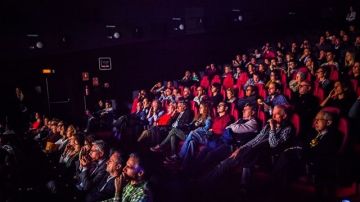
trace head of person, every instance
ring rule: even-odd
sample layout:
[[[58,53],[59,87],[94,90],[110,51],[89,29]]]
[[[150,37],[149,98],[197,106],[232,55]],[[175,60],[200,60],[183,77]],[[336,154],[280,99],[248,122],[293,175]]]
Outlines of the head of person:
[[[255,113],[254,106],[252,106],[248,104],[246,104],[243,109],[242,114],[243,114],[242,118],[245,120],[247,120],[251,119],[254,115]]]
[[[265,64],[260,63],[258,67],[258,71],[261,72],[265,72],[266,70],[265,66],[263,65]]]
[[[224,73],[227,74],[232,72],[232,70],[230,66],[231,65],[225,65],[224,68]]]
[[[297,72],[296,75],[295,80],[298,82],[304,81],[306,78],[306,77],[305,73],[301,72]]]
[[[325,111],[321,111],[319,112],[318,112],[314,120],[314,122],[313,126],[316,131],[321,132],[328,129],[332,124],[333,122],[333,117],[331,113]]]
[[[169,96],[173,93],[172,92],[170,88],[166,88],[165,92],[165,96]]]
[[[277,71],[274,70],[270,72],[270,81],[276,82],[275,81],[279,80],[279,75]]]
[[[57,133],[57,126],[58,122],[54,120],[53,120],[51,124],[51,128],[50,126],[51,131],[53,134]]]
[[[105,108],[108,109],[112,107],[112,104],[110,100],[107,100],[105,103]]]
[[[56,132],[59,133],[61,132],[61,128],[64,126],[64,122],[63,121],[59,121],[56,127]]]
[[[159,100],[155,99],[156,100],[153,100],[151,105],[154,111],[155,109],[155,111],[158,110],[161,106],[161,104]]]
[[[251,74],[253,74],[255,71],[253,64],[249,63],[251,64],[248,64],[247,69],[248,69],[248,73]]]
[[[316,76],[318,80],[321,80],[326,78],[327,74],[327,73],[324,67],[319,67],[316,71]]]
[[[143,106],[143,108],[149,108],[150,106],[150,100],[148,98],[144,98],[142,102]]]
[[[359,77],[360,73],[360,62],[355,62],[355,63],[352,68],[352,73],[354,77]]]
[[[121,174],[123,168],[122,167],[122,160],[121,155],[119,151],[114,151],[111,155],[107,162],[106,161],[107,167],[106,165],[106,170],[110,175],[111,176],[117,176]]]
[[[176,103],[173,103],[173,102],[169,104],[167,108],[167,112],[170,114],[174,112],[176,109]]]
[[[334,84],[334,90],[336,95],[341,95],[345,94],[348,89],[347,83],[344,81],[336,81]]]
[[[255,95],[256,91],[255,93],[255,86],[250,85],[246,87],[245,92],[245,96],[247,97]]]
[[[177,96],[179,93],[179,89],[175,88],[173,88],[172,94],[174,95],[172,96]]]
[[[136,105],[136,109],[138,112],[142,110],[143,108],[143,103],[142,102],[138,102]]]
[[[173,86],[173,85],[172,81],[167,81],[166,83],[166,87],[171,89]]]
[[[280,84],[275,82],[271,82],[269,85],[268,89],[268,93],[271,97],[271,95],[275,95],[279,94],[281,89],[279,88],[281,88]]]
[[[185,97],[185,98],[190,96],[191,94],[191,92],[189,88],[187,87],[186,86],[183,90],[183,97]]]
[[[137,154],[133,153],[131,153],[122,171],[123,175],[129,180],[131,184],[135,184],[140,182],[144,180],[145,176],[145,173],[144,164],[141,158]]]
[[[309,48],[306,48],[303,50],[303,54],[306,56],[310,56],[311,53]]]
[[[95,141],[94,136],[90,135],[89,135],[85,137],[84,142],[84,147],[83,145],[84,150],[86,153],[90,152],[90,151],[92,147],[93,142]]]
[[[272,117],[273,120],[278,124],[280,124],[287,119],[287,114],[286,107],[282,105],[276,105],[273,110]]]
[[[70,125],[67,127],[66,134],[67,138],[71,138],[72,136],[76,134],[76,130],[74,126],[75,125]]]
[[[213,83],[211,86],[211,91],[212,93],[216,93],[220,91],[221,85],[222,84],[217,83]]]
[[[199,114],[200,118],[204,118],[203,119],[207,118],[210,114],[210,112],[208,104],[205,102],[201,102],[199,106]]]
[[[49,118],[48,117],[44,117],[44,126],[47,126],[49,123]]]
[[[310,57],[308,57],[305,61],[305,66],[308,67],[312,67],[314,63],[312,58]]]
[[[220,116],[225,114],[227,112],[228,108],[227,104],[224,102],[220,102],[217,107],[217,112]]]
[[[255,72],[253,75],[253,81],[256,83],[258,83],[260,80],[259,74]]]
[[[100,99],[98,102],[98,106],[101,108],[103,108],[105,106],[103,100]]]
[[[177,111],[180,113],[185,111],[187,106],[186,105],[185,101],[184,100],[180,100],[179,102],[178,100],[177,107]]]
[[[226,89],[226,98],[229,100],[235,97],[234,93],[234,89],[230,88]]]
[[[93,142],[90,152],[90,156],[93,161],[98,161],[104,158],[106,153],[106,146],[104,141],[102,140],[97,140]]]
[[[334,55],[331,51],[327,51],[329,52],[326,52],[326,61],[328,62],[332,62],[334,59]]]
[[[204,93],[203,87],[202,86],[198,86],[196,90],[197,92],[197,96],[202,96]]]
[[[309,94],[311,90],[311,85],[309,81],[301,81],[299,87],[299,94],[302,95]]]
[[[74,150],[74,151],[79,152],[80,152],[81,149],[84,145],[84,137],[81,135],[77,134],[73,136],[72,135],[71,141],[72,139]]]
[[[190,78],[191,77],[191,73],[188,69],[186,72],[185,70],[185,75],[183,75],[187,78]]]
[[[295,60],[292,60],[288,62],[288,68],[293,69],[297,68],[296,67],[296,63]]]

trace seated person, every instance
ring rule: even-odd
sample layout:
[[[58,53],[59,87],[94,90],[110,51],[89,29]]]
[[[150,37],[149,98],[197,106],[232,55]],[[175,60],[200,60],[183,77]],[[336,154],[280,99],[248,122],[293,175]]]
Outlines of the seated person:
[[[165,146],[170,143],[171,150],[170,155],[171,156],[176,156],[176,140],[184,140],[186,136],[186,135],[189,131],[189,123],[191,122],[192,118],[192,114],[191,112],[184,101],[179,101],[179,102],[177,106],[177,110],[178,114],[175,121],[172,123],[172,127],[166,138],[159,144],[154,147],[151,147],[150,150],[155,152],[159,152],[163,150]]]
[[[225,100],[227,104],[232,105],[230,104],[235,103],[237,102],[237,98],[235,96],[234,90],[232,88],[228,88],[227,90],[226,88],[226,96]]]
[[[252,74],[252,78],[248,78],[250,79],[244,84],[244,89],[245,91],[246,87],[250,85],[255,86],[258,84],[263,84],[265,83],[261,80],[260,79],[259,74],[256,72]]]
[[[198,86],[196,90],[197,92],[197,93],[193,100],[197,105],[198,106],[199,106],[201,102],[206,100],[207,98],[207,97],[204,90],[202,86]]]
[[[117,176],[114,183],[115,185],[115,197],[105,201],[106,202],[119,202],[120,200],[123,202],[133,202],[137,201],[146,202],[152,202],[152,195],[147,182],[145,179],[146,171],[144,167],[144,163],[142,159],[138,155],[133,153],[134,154],[130,154],[129,158],[126,163],[122,171],[122,175]],[[124,186],[126,180],[129,182]]]
[[[120,152],[116,151],[112,153],[112,154],[106,163],[106,170],[107,174],[106,175],[99,184],[99,186],[95,187],[86,195],[85,200],[87,202],[95,202],[107,199],[113,196],[114,196],[115,190],[115,178],[119,178],[119,180],[123,180],[122,171],[123,167],[122,166],[122,160]]]
[[[153,100],[151,106],[149,113],[148,112],[146,119],[147,117],[148,126],[151,126],[155,124],[161,115],[162,116],[164,114],[164,110],[163,112],[162,107],[160,101],[156,100]]]
[[[256,163],[259,156],[265,154],[278,154],[282,152],[289,146],[290,142],[293,137],[293,128],[287,120],[287,112],[285,111],[285,107],[281,105],[274,106],[272,117],[255,138],[254,138],[234,151],[230,156],[219,164],[208,174],[204,180],[208,183],[213,182],[219,179],[225,175],[225,174],[229,174],[231,170],[238,166],[250,168]]]
[[[97,186],[99,186],[100,181],[103,179],[106,174],[106,147],[105,142],[101,140],[98,140],[93,142],[89,155],[82,155],[79,159],[80,164],[77,170],[78,172],[76,177],[77,181],[76,186],[77,190],[83,192],[87,192]]]
[[[300,71],[296,73],[296,75],[295,79],[290,81],[289,83],[289,87],[292,91],[292,92],[296,93],[294,92],[298,92],[300,83],[306,79],[306,74],[302,72],[300,72]]]
[[[219,142],[216,147],[207,151],[202,152],[199,156],[198,159],[199,166],[202,167],[198,170],[203,170],[203,168],[210,166],[208,165],[214,166],[214,163],[217,163],[223,160],[230,155],[234,148],[244,144],[255,137],[258,132],[258,123],[255,118],[254,115],[256,111],[255,107],[251,105],[246,105],[243,110],[243,117],[231,124],[226,127],[224,133],[221,137]],[[207,152],[206,155],[204,152]]]
[[[166,104],[168,104],[172,102],[175,102],[175,99],[173,95],[172,94],[172,90],[170,88],[166,88],[164,92],[161,95],[159,99],[160,103],[161,101],[163,105]]]
[[[268,93],[268,97],[263,101],[262,99],[258,99],[257,101],[259,105],[263,105],[264,107],[264,111],[268,112],[271,116],[272,115],[271,110],[277,105],[287,105],[288,103],[285,97],[281,94],[280,95],[281,89],[281,88],[280,84],[276,83],[271,83],[269,84]]]
[[[149,144],[158,144],[163,134],[167,134],[169,131],[171,121],[173,120],[176,114],[176,103],[170,103],[168,106],[167,113],[162,115],[155,123],[156,124],[152,126],[148,129],[145,129],[137,140],[138,142],[142,142],[148,140],[146,139],[151,139]]]
[[[310,167],[310,174],[315,177],[315,183],[331,183],[335,181],[336,171],[336,166],[333,165],[336,161],[336,156],[340,148],[342,141],[342,137],[339,133],[334,126],[334,118],[329,112],[321,111],[317,113],[317,114],[314,120],[314,124],[313,126],[315,130],[311,132],[305,145],[304,149],[305,157],[306,161]]]
[[[314,117],[319,108],[319,104],[317,98],[312,94],[311,89],[311,85],[309,81],[302,81],[299,86],[299,91],[292,96],[292,98],[291,102],[295,112],[300,116],[301,124],[301,130],[304,132],[308,131],[311,127],[312,120],[308,117]]]
[[[191,72],[187,70],[186,72],[185,70],[185,74],[184,77],[180,80],[179,81],[180,85],[181,85],[185,87],[190,87],[192,86],[194,82],[193,83]]]
[[[327,78],[328,74],[328,71],[324,68],[326,67],[319,67],[316,71],[316,81],[314,82],[317,82],[320,88],[321,87],[323,89],[325,93],[329,93],[331,89],[331,83],[329,79]]]
[[[155,98],[159,98],[161,94],[161,93],[164,89],[165,87],[161,84],[163,83],[159,81],[159,82],[156,83],[150,90],[150,91],[154,96]]]
[[[321,107],[328,106],[336,107],[340,109],[341,114],[348,114],[350,108],[355,100],[355,96],[350,91],[346,82],[344,81],[336,81],[334,84],[334,88],[320,105]]]
[[[222,100],[223,102],[223,97],[220,92],[221,88],[221,84],[217,83],[213,83],[211,86],[211,96],[209,97],[209,101],[212,108],[216,107]]]
[[[210,110],[207,104],[208,103],[201,103],[199,109],[199,113],[197,117],[195,117],[193,121],[190,125],[193,128],[187,136],[184,143],[181,148],[179,155],[171,156],[167,161],[163,162],[167,164],[172,163],[179,159],[179,158],[185,161],[188,161],[194,156],[195,152],[196,144],[206,144],[207,138],[212,122],[210,114]]]
[[[247,87],[245,91],[245,96],[243,98],[239,98],[237,102],[237,107],[239,111],[242,111],[243,109],[246,104],[254,106],[256,106],[256,104],[258,96],[256,94],[256,87],[251,85]]]

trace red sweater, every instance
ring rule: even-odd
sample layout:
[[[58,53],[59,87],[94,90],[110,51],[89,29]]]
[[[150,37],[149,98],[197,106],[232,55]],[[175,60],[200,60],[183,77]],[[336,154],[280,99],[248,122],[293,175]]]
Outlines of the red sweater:
[[[171,118],[171,114],[164,114],[158,119],[157,124],[159,126],[165,126],[169,125],[169,122]]]
[[[212,126],[213,134],[217,137],[221,136],[224,133],[225,129],[225,128],[231,121],[230,115],[226,114],[221,117],[216,117],[213,122]]]

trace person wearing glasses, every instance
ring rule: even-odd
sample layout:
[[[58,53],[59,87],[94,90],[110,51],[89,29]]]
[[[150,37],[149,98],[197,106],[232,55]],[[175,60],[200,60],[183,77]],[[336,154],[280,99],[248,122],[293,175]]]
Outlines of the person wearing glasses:
[[[170,159],[171,158],[176,158],[176,142],[180,140],[184,140],[189,131],[189,127],[188,127],[192,119],[192,112],[188,109],[187,104],[183,101],[179,101],[177,105],[177,113],[176,117],[174,117],[171,128],[166,138],[159,144],[154,147],[151,147],[150,150],[154,152],[161,152],[169,143],[171,147]]]
[[[149,187],[148,183],[146,179],[146,171],[144,162],[142,158],[138,154],[132,153],[129,157],[123,169],[122,170],[122,174],[116,177],[114,182],[115,190],[115,196],[107,200],[101,201],[104,202],[149,202],[153,201],[152,193]]]
[[[342,141],[342,137],[336,129],[335,127],[333,115],[331,113],[324,111],[319,111],[314,119],[313,126],[314,130],[307,136],[308,140],[304,146],[304,155],[306,163],[309,168],[309,175],[313,177],[317,190],[321,192],[330,187],[329,185],[333,184],[335,182],[337,170],[335,165],[336,157],[341,146]],[[329,190],[328,194],[335,192],[330,190]]]
[[[314,117],[317,112],[319,109],[319,103],[317,99],[311,92],[312,87],[309,81],[302,81],[300,83],[298,92],[293,94],[291,102],[294,107],[294,111],[300,116],[301,124],[301,128],[304,133],[305,133],[311,129],[311,122],[312,120],[308,118],[310,117]]]
[[[107,172],[103,179],[100,181],[99,185],[95,187],[86,194],[85,201],[88,202],[95,202],[110,198],[114,195],[115,189],[115,179],[117,178],[123,182],[125,181],[124,177],[122,175],[122,168],[123,170],[121,154],[119,151],[114,151],[110,157],[106,162],[106,172]]]
[[[316,81],[314,82],[318,82],[319,87],[320,87],[324,90],[326,94],[330,92],[331,88],[331,83],[329,79],[327,78],[328,74],[325,67],[319,67],[316,71]]]
[[[280,154],[287,148],[291,145],[292,140],[294,137],[294,131],[292,126],[288,121],[287,113],[283,105],[278,105],[274,107],[272,117],[262,129],[255,137],[245,144],[241,146],[232,153],[229,157],[218,164],[217,166],[201,179],[201,182],[210,186],[217,182],[221,179],[225,179],[224,177],[231,174],[234,168],[238,166],[245,168],[250,168],[256,163],[260,156],[265,155],[276,154]]]
[[[86,192],[99,185],[100,182],[106,174],[106,146],[104,140],[95,140],[92,145],[89,154],[89,156],[85,155],[79,156],[79,161],[80,163],[78,168],[78,172],[77,178],[78,182],[76,185],[76,187],[79,191]]]

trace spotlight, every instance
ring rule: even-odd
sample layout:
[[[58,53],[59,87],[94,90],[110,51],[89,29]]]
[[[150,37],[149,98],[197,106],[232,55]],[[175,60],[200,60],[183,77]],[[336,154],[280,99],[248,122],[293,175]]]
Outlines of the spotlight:
[[[118,32],[114,32],[113,37],[116,39],[120,38],[120,33]]]
[[[119,39],[121,37],[120,33],[117,29],[116,25],[107,25],[105,26],[107,34],[106,37],[109,39]]]
[[[173,31],[176,32],[180,32],[178,31],[183,32],[185,30],[184,19],[179,17],[173,17],[171,23],[172,23],[172,27],[171,25]]]
[[[36,47],[40,49],[43,48],[44,45],[43,44],[41,41],[39,41],[36,43]]]
[[[238,23],[243,21],[243,17],[241,13],[240,9],[232,9],[231,12],[232,10],[231,14],[232,12],[232,20],[234,23]]]

